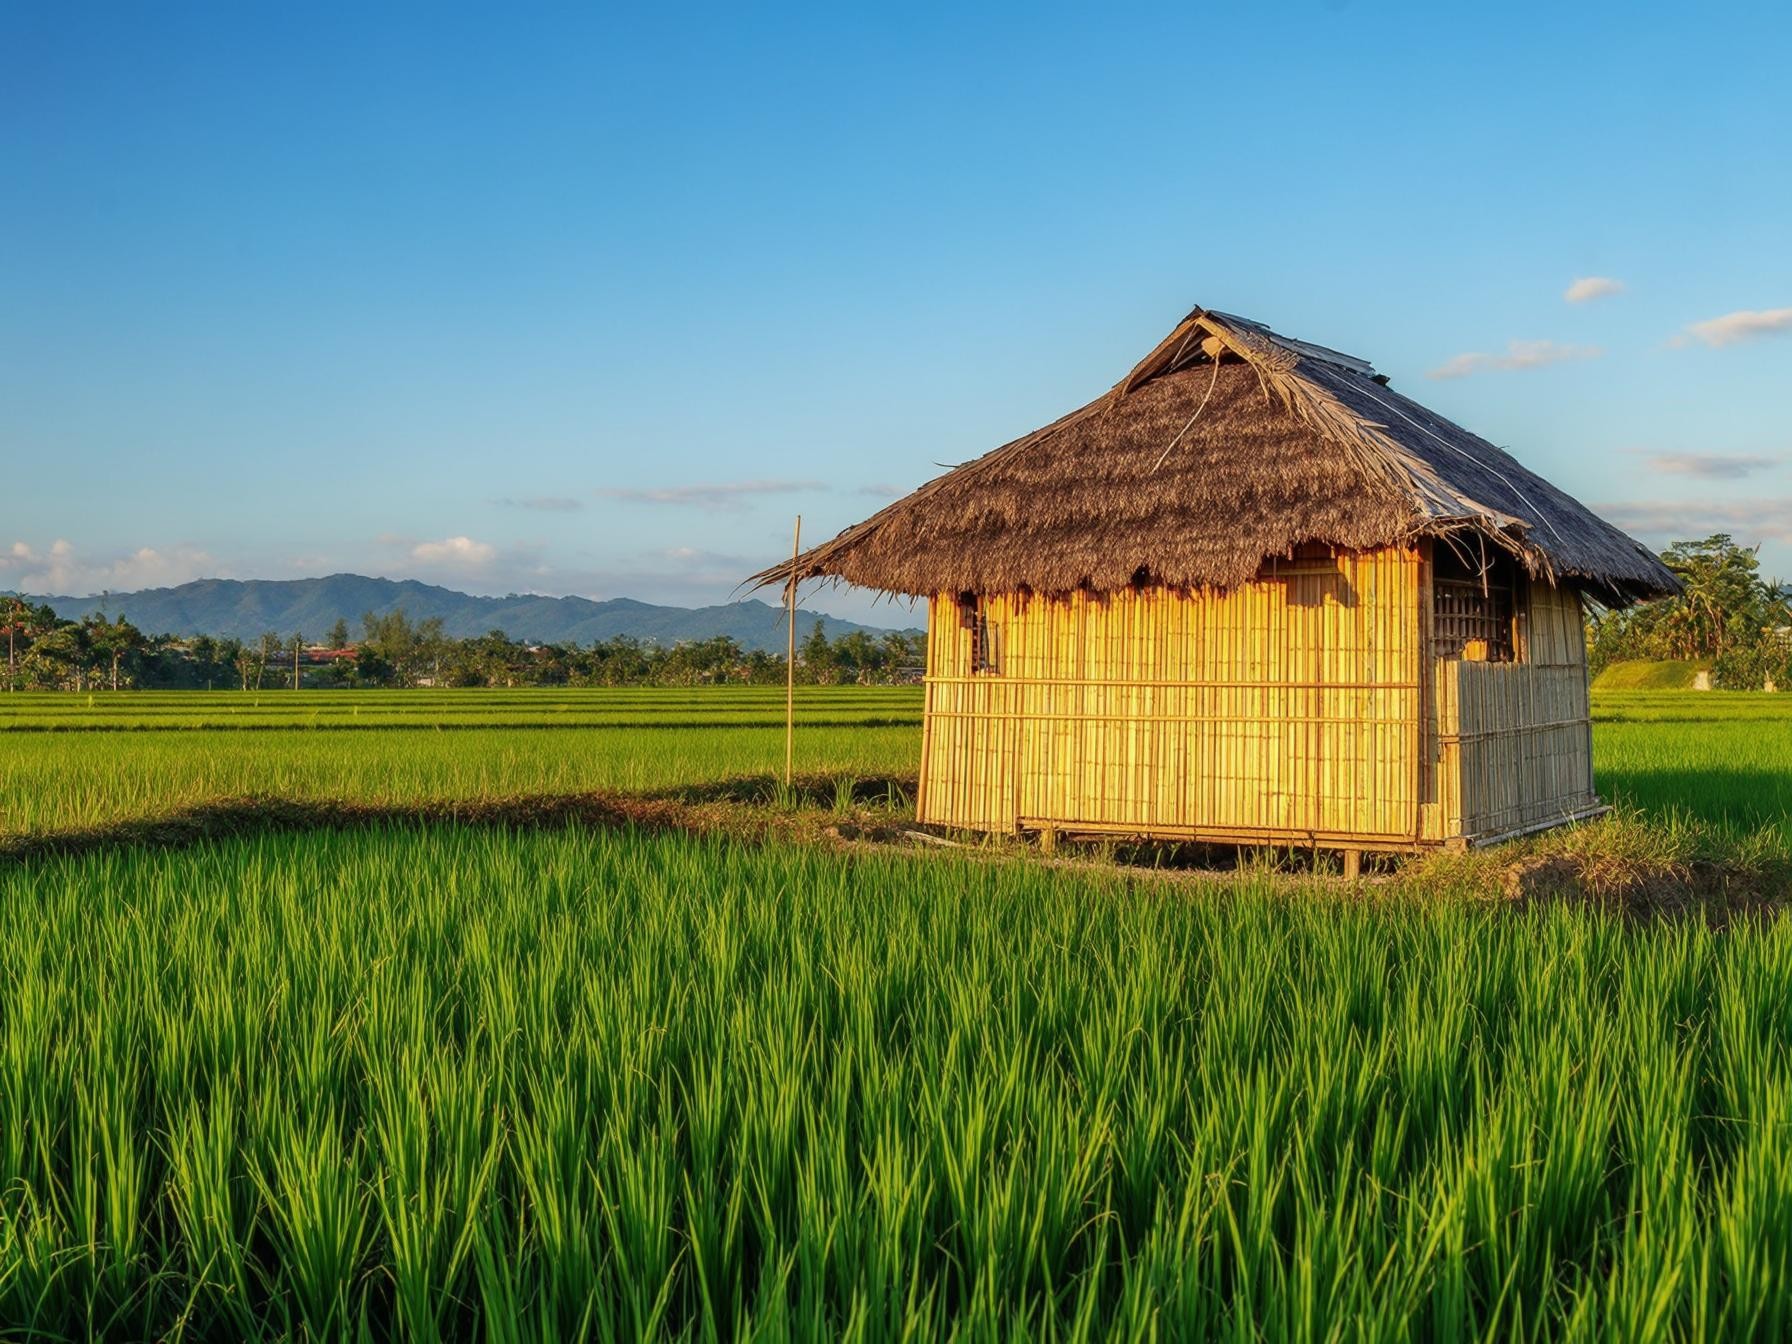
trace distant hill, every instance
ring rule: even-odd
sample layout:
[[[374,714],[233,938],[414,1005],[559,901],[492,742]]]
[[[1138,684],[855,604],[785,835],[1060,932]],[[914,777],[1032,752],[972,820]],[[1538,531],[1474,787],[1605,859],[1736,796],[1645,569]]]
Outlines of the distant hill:
[[[782,649],[785,639],[783,609],[755,599],[694,609],[656,605],[625,598],[596,601],[574,596],[556,597],[513,595],[499,598],[474,596],[412,580],[399,581],[338,573],[324,578],[293,580],[200,580],[176,586],[96,597],[34,596],[28,600],[49,603],[61,617],[78,618],[95,610],[125,616],[146,633],[251,638],[269,630],[321,639],[339,617],[359,636],[362,613],[385,614],[402,607],[413,621],[439,617],[447,634],[461,639],[499,628],[513,638],[546,642],[589,642],[626,635],[663,645],[727,635],[749,649]],[[799,638],[819,619],[830,639],[859,629],[876,636],[888,631],[798,609]]]

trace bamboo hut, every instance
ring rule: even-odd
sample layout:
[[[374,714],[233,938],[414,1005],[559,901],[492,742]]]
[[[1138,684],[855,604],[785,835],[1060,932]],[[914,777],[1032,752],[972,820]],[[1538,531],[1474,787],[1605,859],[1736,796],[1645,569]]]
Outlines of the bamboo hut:
[[[1280,335],[1248,319],[1196,308],[1111,391],[1049,425],[946,473],[830,541],[754,577],[762,585],[825,578],[931,599],[919,813],[923,821],[987,832],[1116,835],[1344,849],[1351,869],[1362,852],[1481,844],[1596,815],[1582,609],[1590,602],[1613,608],[1678,590],[1654,554],[1494,446],[1392,390],[1365,360]]]

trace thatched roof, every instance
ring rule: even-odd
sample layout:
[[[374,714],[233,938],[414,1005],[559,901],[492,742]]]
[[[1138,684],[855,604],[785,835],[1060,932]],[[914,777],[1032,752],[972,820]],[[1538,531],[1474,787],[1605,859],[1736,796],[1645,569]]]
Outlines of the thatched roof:
[[[1366,361],[1282,336],[1253,321],[1197,308],[1121,382],[1093,403],[937,478],[826,543],[753,577],[761,585],[822,577],[905,594],[1108,591],[1139,583],[1226,589],[1251,580],[1264,561],[1310,541],[1358,550],[1436,535],[1472,545],[1475,537],[1516,557],[1532,575],[1582,588],[1610,606],[1675,592],[1679,585],[1654,554],[1496,447],[1390,389]]]

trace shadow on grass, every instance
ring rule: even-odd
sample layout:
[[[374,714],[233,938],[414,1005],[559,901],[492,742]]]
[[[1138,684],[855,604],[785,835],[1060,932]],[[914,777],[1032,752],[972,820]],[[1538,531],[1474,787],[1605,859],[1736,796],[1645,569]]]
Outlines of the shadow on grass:
[[[358,829],[382,826],[447,824],[532,829],[579,825],[597,828],[698,831],[713,830],[678,802],[606,794],[526,796],[488,800],[447,800],[385,805],[251,796],[205,803],[158,816],[123,820],[93,827],[0,840],[0,861],[24,861],[125,847],[171,849],[211,841],[285,832]]]
[[[728,803],[741,805],[827,808],[849,803],[856,806],[911,807],[918,783],[915,776],[888,776],[868,777],[813,774],[796,776],[787,787],[780,777],[771,775],[744,776],[675,786],[654,792],[651,796],[689,804]]]
[[[1792,760],[1784,770],[1703,766],[1684,768],[1605,768],[1598,771],[1597,784],[1616,804],[1658,817],[1666,825],[1684,824],[1688,821],[1739,835],[1764,830],[1779,830],[1792,846]]]
[[[913,778],[846,779],[829,776],[800,776],[787,787],[773,776],[752,776],[650,793],[598,792],[383,803],[254,795],[206,802],[154,816],[123,819],[96,826],[0,839],[0,861],[23,861],[124,847],[171,849],[212,841],[273,833],[447,824],[518,829],[541,829],[577,825],[592,828],[727,834],[757,840],[771,833],[799,833],[804,825],[799,814],[809,812],[809,828],[816,829],[813,813],[850,802],[855,806],[907,806],[916,785]]]

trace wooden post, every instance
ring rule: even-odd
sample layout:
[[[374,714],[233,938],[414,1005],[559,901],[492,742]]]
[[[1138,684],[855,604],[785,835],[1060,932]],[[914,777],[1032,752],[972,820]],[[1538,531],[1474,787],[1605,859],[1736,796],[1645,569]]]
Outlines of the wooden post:
[[[1343,876],[1346,881],[1356,882],[1360,877],[1361,873],[1362,850],[1353,848],[1347,848],[1342,851],[1343,859]]]
[[[796,640],[795,629],[797,581],[797,561],[800,554],[801,519],[799,514],[796,518],[793,540],[793,552],[789,580],[786,587],[787,621],[787,678],[785,783],[789,788],[793,777],[794,749],[794,675]]]

